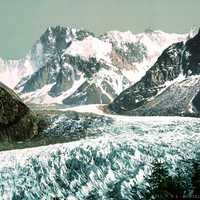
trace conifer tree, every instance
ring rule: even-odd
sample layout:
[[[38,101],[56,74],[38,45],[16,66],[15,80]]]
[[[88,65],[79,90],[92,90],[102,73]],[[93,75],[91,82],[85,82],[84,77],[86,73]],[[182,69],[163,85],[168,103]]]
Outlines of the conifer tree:
[[[164,200],[181,198],[186,194],[184,194],[186,190],[185,181],[183,177],[182,178],[178,170],[176,176],[170,176],[167,168],[165,163],[161,163],[161,162],[156,161],[153,163],[152,174],[148,177],[146,178],[149,185],[147,188],[147,192],[148,191],[145,195],[146,200],[147,199]]]
[[[194,196],[199,196],[200,198],[200,159],[198,158],[194,160],[193,163],[192,179],[193,197]],[[200,157],[199,155],[198,157]]]

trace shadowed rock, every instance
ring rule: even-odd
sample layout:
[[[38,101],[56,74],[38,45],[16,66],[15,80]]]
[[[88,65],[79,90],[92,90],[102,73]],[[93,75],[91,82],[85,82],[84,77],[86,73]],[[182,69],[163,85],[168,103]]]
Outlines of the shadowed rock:
[[[4,84],[0,83],[0,142],[12,142],[19,141],[31,138],[35,135],[37,134],[37,126],[34,118],[30,110],[29,109],[20,99],[13,91],[6,86]]]
[[[154,66],[149,70],[147,72],[145,76],[138,82],[134,85],[122,92],[108,107],[111,111],[122,114],[127,111],[133,110],[134,109],[142,105],[148,100],[158,94],[159,91],[165,87],[165,85],[164,85],[167,81],[171,81],[178,77],[181,72],[181,68],[180,66],[182,59],[181,57],[183,48],[183,44],[182,42],[180,43],[174,44],[167,48],[158,59]]]

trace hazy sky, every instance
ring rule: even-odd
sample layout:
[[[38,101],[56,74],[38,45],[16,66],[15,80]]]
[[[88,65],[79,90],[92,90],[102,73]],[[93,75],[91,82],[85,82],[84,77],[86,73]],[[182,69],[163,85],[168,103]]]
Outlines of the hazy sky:
[[[7,58],[16,58],[23,57],[28,51],[34,43],[46,29],[49,25],[69,25],[80,28],[85,28],[98,34],[111,30],[122,30],[120,31],[130,30],[134,32],[141,32],[150,27],[154,29],[160,29],[169,32],[177,32],[179,33],[188,32],[193,25],[199,25],[200,15],[200,0],[0,0],[0,57]]]

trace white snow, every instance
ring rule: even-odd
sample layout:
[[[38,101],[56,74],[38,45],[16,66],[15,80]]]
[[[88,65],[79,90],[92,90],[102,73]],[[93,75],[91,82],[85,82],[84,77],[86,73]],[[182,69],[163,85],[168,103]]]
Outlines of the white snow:
[[[21,95],[21,97],[24,101],[25,102],[29,103],[42,104],[48,104],[46,105],[55,104],[62,104],[62,101],[66,98],[74,93],[85,81],[85,79],[83,75],[82,74],[79,80],[74,80],[73,85],[70,89],[62,93],[60,96],[56,97],[52,97],[48,95],[48,93],[51,89],[55,83],[46,85],[42,87],[42,88],[32,92],[26,93]]]
[[[139,184],[140,183],[144,180],[144,175],[145,175],[143,170],[141,168],[136,176],[136,180]]]
[[[187,39],[188,34],[182,34],[166,33],[162,31],[158,30],[150,33],[143,33],[133,34],[132,32],[128,31],[125,32],[113,31],[108,32],[104,37],[103,35],[104,40],[108,42],[109,41],[116,42],[118,46],[119,47],[123,48],[123,44],[126,43],[135,43],[139,42],[143,44],[147,47],[148,51],[153,53],[152,55],[153,55],[155,51],[157,54],[159,50],[160,53],[160,49],[164,49],[163,50],[169,46],[170,45],[177,42],[184,41]]]
[[[145,33],[133,34],[133,33],[129,31],[125,32],[113,31],[108,32],[104,37],[105,39],[103,40],[107,41],[111,41],[117,44],[119,48],[124,48],[123,44],[126,43],[138,43],[138,42],[144,45],[147,49],[147,58],[149,62],[150,60],[150,64],[154,63],[158,57],[162,52],[165,49],[172,44],[177,42],[184,41],[187,39],[188,34],[180,34],[166,33],[162,31],[158,30],[159,31],[154,31],[151,33]]]
[[[153,123],[163,124],[164,125],[170,123],[177,120],[181,121],[185,121],[186,120],[189,122],[193,122],[198,118],[187,117],[169,116],[155,116],[151,117],[135,116],[131,116],[119,115],[115,114],[115,115],[105,113],[103,109],[103,106],[107,106],[104,104],[91,104],[89,105],[82,105],[68,108],[60,109],[58,110],[63,111],[74,111],[82,113],[93,113],[98,115],[102,115],[104,116],[113,118],[116,122],[125,122],[136,123],[141,122],[150,125]]]
[[[144,59],[142,63],[133,63],[133,65],[132,69],[123,69],[122,72],[125,77],[131,82],[131,86],[132,85],[140,80],[146,73],[148,69],[152,66],[153,66],[154,63],[152,61],[152,63],[150,62],[146,59]]]
[[[106,61],[109,63],[111,63],[110,56],[112,49],[112,45],[109,43],[104,42],[98,39],[91,36],[88,36],[88,37],[81,41],[75,41],[71,44],[69,48],[66,49],[65,53],[68,54],[75,56],[80,56],[88,60],[89,58],[94,57],[98,60],[96,61],[102,60]]]
[[[130,83],[128,84],[123,83],[124,74],[116,67],[112,65],[109,65],[109,69],[105,69],[105,68],[100,69],[96,76],[94,76],[94,81],[98,87],[102,88],[103,91],[104,89],[102,87],[102,82],[104,82],[106,81],[112,88],[116,93],[116,94],[120,94],[122,91],[130,86]],[[110,95],[105,91],[105,94],[106,92],[108,96]],[[111,98],[112,100],[112,97]]]
[[[99,108],[104,105],[102,104],[92,104],[88,105],[84,105],[72,107],[64,109],[59,109],[62,111],[69,111],[67,110],[73,111],[85,113],[89,113],[87,112],[103,115],[107,115],[103,112],[104,111]]]
[[[21,98],[26,102],[31,102],[37,104],[42,104],[44,103],[49,104],[48,99],[49,101],[49,97],[51,100],[51,98],[48,94],[48,93],[52,87],[55,83],[51,83],[53,84],[49,84],[42,87],[42,88],[32,92],[26,93],[21,95]]]
[[[120,48],[125,51],[127,47],[123,44],[130,43],[138,43],[142,44],[146,47],[147,51],[147,57],[143,59],[143,61],[139,63],[138,62],[132,63],[132,68],[130,69],[122,69],[122,72],[126,78],[128,78],[131,83],[133,84],[138,81],[144,76],[146,72],[156,61],[163,51],[165,49],[172,44],[177,42],[184,41],[187,39],[188,34],[178,34],[166,33],[159,30],[158,31],[154,31],[150,33],[144,33],[134,34],[130,31],[123,32],[115,31],[111,31],[105,34],[102,38],[105,42],[112,42],[118,46],[118,48]]]
[[[27,76],[33,73],[34,71],[34,69],[30,62],[28,55],[25,60],[12,60],[4,61],[4,60],[0,58],[0,81],[2,82],[9,87],[13,89],[22,78]]]

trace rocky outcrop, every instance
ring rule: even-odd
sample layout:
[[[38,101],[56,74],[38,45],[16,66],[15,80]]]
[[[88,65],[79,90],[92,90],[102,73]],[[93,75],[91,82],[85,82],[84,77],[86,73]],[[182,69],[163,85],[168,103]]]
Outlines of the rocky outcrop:
[[[180,43],[174,44],[165,50],[162,54],[158,59],[154,66],[149,70],[148,70],[146,74],[141,80],[131,87],[124,91],[109,105],[109,109],[117,113],[123,113],[127,111],[129,111],[138,107],[144,104],[144,102],[156,95],[157,95],[160,90],[165,87],[165,83],[168,81],[171,81],[178,77],[181,72],[182,53],[183,49],[184,46],[182,42]]]
[[[196,113],[199,107],[196,102],[199,102],[199,76],[195,77],[194,75],[200,75],[200,30],[199,33],[194,37],[190,39],[184,44],[183,42],[174,44],[167,48],[158,59],[156,63],[147,71],[145,76],[141,80],[131,87],[121,93],[108,107],[111,112],[123,114],[128,115],[188,115]],[[195,107],[193,104],[194,101]]]
[[[183,71],[186,76],[196,75],[200,74],[200,28],[198,34],[194,37],[190,39],[186,42],[185,47],[183,54]]]
[[[27,80],[24,81],[23,79],[15,88],[16,91],[19,88],[23,88],[21,92],[24,93],[31,92],[43,87],[48,84],[54,83],[59,72],[57,70],[58,63],[56,62],[48,62],[44,67],[39,69],[36,73],[32,74]]]
[[[86,112],[88,113],[83,113],[67,110],[69,111],[65,111],[51,110],[52,111],[45,110],[41,111],[41,110],[36,111],[39,120],[40,134],[44,136],[49,137],[53,136],[54,138],[54,144],[55,142],[56,136],[60,136],[64,137],[62,142],[66,142],[68,138],[71,141],[75,139],[75,140],[86,137],[86,136],[90,136],[94,134],[94,129],[98,131],[98,130],[102,129],[100,127],[108,126],[112,124],[113,120],[111,117],[102,116],[97,114]]]
[[[85,82],[80,86],[76,92],[69,97],[63,100],[63,103],[66,105],[81,105],[96,104],[109,103],[111,99],[109,99],[109,96],[108,96],[102,92],[101,88],[100,88],[93,83]],[[109,86],[110,85],[106,86],[109,87]],[[111,90],[110,92],[112,92]]]
[[[73,41],[77,40],[81,40],[80,41],[89,36],[93,36],[94,34],[82,29],[75,29],[68,27],[57,26],[55,27],[50,27],[42,34],[40,38],[34,45],[30,53],[33,65],[34,65],[39,68],[45,66],[48,62],[57,60],[61,55],[63,52],[63,50],[69,47]]]
[[[33,116],[33,115],[29,109],[12,90],[5,86],[4,84],[0,83],[0,142],[13,142],[22,141],[31,138],[36,135],[37,135],[37,125]]]
[[[158,95],[150,101],[141,106],[126,113],[127,115],[140,116],[161,116],[159,115],[166,116],[192,116],[194,117],[199,116],[200,97],[199,93],[200,89],[200,77],[189,77],[181,81],[178,81],[170,86],[164,91],[162,93]]]

